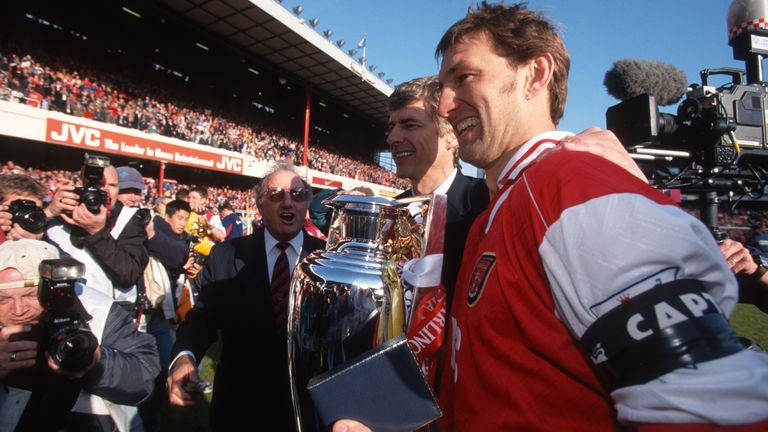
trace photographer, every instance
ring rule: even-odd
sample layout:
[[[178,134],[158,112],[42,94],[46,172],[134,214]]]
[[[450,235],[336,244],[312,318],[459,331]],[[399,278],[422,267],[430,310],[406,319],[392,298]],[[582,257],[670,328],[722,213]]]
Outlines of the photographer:
[[[29,176],[18,174],[0,175],[0,229],[4,234],[6,239],[12,240],[24,238],[38,240],[43,238],[46,217],[41,208],[42,202],[46,194],[46,188]]]
[[[134,168],[127,166],[121,166],[116,168],[118,176],[118,192],[117,199],[126,207],[133,207],[138,208],[142,207],[143,201],[143,195],[146,188],[143,181],[143,178],[140,172]]]
[[[84,360],[86,367],[72,367],[65,355],[56,360],[50,355],[52,342],[32,334],[46,335],[44,313],[51,313],[44,306],[47,292],[37,290],[39,285],[48,290],[48,282],[41,278],[40,263],[44,260],[55,260],[60,256],[55,247],[41,241],[21,239],[0,244],[0,372],[0,430],[70,431],[130,430],[128,423],[135,412],[134,406],[151,394],[154,377],[160,372],[157,351],[152,337],[134,330],[130,317],[100,292],[84,286],[67,312],[74,312],[88,321],[89,333],[97,341],[89,360],[86,344],[74,344],[86,353],[77,357]],[[80,352],[70,350],[65,353],[73,357]],[[70,288],[74,294],[74,283]],[[61,349],[52,352],[62,353]]]
[[[62,251],[86,265],[86,279],[91,286],[101,290],[115,300],[132,302],[136,300],[136,283],[142,275],[148,262],[148,253],[145,246],[147,238],[145,228],[140,219],[135,217],[137,209],[126,207],[118,200],[118,175],[115,167],[111,166],[107,158],[88,156],[80,177],[85,187],[77,188],[72,185],[61,185],[46,210],[50,219],[46,232],[48,240],[58,246]]]

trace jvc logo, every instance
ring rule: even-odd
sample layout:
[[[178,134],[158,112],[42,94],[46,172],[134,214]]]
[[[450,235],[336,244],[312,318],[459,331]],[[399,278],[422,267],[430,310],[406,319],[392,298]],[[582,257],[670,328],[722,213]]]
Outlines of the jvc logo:
[[[71,124],[63,123],[62,122],[60,131],[51,131],[50,134],[51,138],[57,141],[79,144],[84,144],[91,147],[99,147],[101,134],[99,130]]]
[[[222,156],[220,161],[216,162],[216,168],[231,171],[242,172],[242,160],[238,158],[234,158],[227,156]]]

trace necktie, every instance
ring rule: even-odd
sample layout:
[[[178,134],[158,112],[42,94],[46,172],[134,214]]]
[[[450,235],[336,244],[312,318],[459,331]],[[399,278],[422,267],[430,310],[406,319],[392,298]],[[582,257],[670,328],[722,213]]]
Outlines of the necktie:
[[[285,251],[289,244],[282,242],[275,245],[280,249],[280,253],[275,262],[272,274],[271,286],[272,316],[275,326],[281,333],[286,332],[287,320],[287,306],[289,298],[290,270],[287,255]]]

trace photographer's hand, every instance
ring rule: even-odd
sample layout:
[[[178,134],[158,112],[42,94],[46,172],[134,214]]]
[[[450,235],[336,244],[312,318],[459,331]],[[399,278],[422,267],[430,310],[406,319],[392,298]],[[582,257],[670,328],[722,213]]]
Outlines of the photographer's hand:
[[[174,405],[181,406],[191,406],[195,404],[194,399],[191,394],[184,389],[184,386],[189,383],[196,387],[200,380],[197,368],[193,359],[188,355],[182,355],[174,361],[171,371],[166,383],[168,388],[169,402]]]
[[[31,233],[25,230],[17,224],[12,222],[13,215],[11,213],[7,212],[8,206],[4,205],[0,205],[0,228],[5,234],[7,240],[28,239],[40,240],[44,237],[44,232],[36,233]]]
[[[0,328],[0,380],[4,380],[12,370],[27,368],[34,366],[37,355],[37,342],[24,340],[10,341],[12,335],[28,332],[32,329],[29,325],[13,325]]]
[[[736,274],[739,285],[739,302],[744,303],[753,304],[762,311],[768,313],[768,273],[764,273],[758,272],[758,264],[753,257],[748,249],[741,243],[737,241],[727,239],[720,243],[720,248],[732,271]]]
[[[42,240],[44,236],[45,232],[43,230],[39,233],[31,233],[21,228],[18,224],[14,224],[12,229],[6,233],[6,238],[10,240],[25,239]]]
[[[730,267],[734,274],[738,274],[751,275],[757,270],[757,266],[748,249],[740,242],[728,239],[726,239],[720,244],[720,248]]]
[[[153,221],[151,221],[146,225],[145,229],[147,234],[147,238],[148,240],[152,239],[155,235],[155,232],[154,225]]]
[[[183,270],[188,271],[195,263],[195,259],[194,254],[191,250],[188,254],[188,255],[186,263],[182,266]]]
[[[95,350],[93,355],[92,362],[84,369],[79,371],[73,372],[62,371],[53,359],[47,352],[45,355],[47,360],[47,364],[50,369],[56,373],[60,375],[68,377],[73,379],[77,379],[82,377],[88,373],[101,359],[101,351],[100,346],[97,346]]]
[[[62,219],[69,224],[79,226],[91,235],[95,234],[100,231],[106,226],[107,214],[107,208],[101,205],[98,214],[94,214],[89,211],[84,204],[79,204],[72,212],[72,216],[70,217],[64,214],[60,215]]]
[[[196,263],[192,263],[189,267],[185,268],[187,276],[190,279],[195,279],[198,274],[202,268],[201,264]]]
[[[59,186],[54,194],[50,203],[44,210],[48,218],[56,217],[64,213],[71,213],[79,203],[79,196],[71,191],[75,190],[75,186],[68,184],[64,184]]]
[[[9,207],[6,205],[0,205],[0,229],[5,233],[8,238],[8,233],[12,230],[14,225],[12,221],[13,215],[7,211]]]

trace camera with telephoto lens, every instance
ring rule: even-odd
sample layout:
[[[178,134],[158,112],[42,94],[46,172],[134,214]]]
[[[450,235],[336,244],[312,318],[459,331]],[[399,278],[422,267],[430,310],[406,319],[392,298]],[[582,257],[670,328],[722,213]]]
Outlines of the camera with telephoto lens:
[[[110,159],[104,156],[90,155],[86,154],[82,174],[83,186],[75,188],[72,192],[80,196],[78,202],[85,205],[88,211],[94,214],[98,214],[101,206],[108,207],[108,195],[102,188],[104,184],[104,168],[110,164]]]
[[[17,224],[26,231],[32,233],[39,233],[43,231],[46,225],[46,216],[43,210],[32,201],[23,199],[16,199],[10,203],[7,210],[12,216],[12,222]]]
[[[40,279],[38,290],[38,299],[44,310],[37,325],[38,342],[63,371],[76,372],[84,370],[92,363],[95,350],[98,346],[98,341],[89,328],[87,322],[90,318],[78,300],[75,288],[76,283],[84,277],[84,264],[74,259],[68,259],[59,259],[43,260],[39,265]]]

